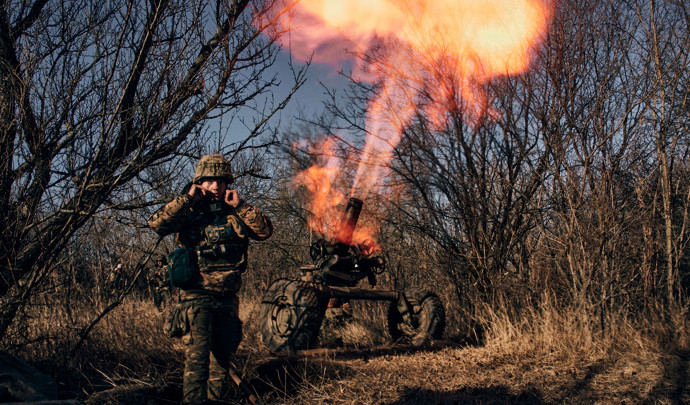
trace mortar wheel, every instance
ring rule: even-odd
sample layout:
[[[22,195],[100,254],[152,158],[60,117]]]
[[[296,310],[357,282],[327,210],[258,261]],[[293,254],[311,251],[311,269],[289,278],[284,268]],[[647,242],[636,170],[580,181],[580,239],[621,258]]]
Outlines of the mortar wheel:
[[[442,337],[446,321],[444,308],[438,296],[432,292],[415,289],[409,289],[404,292],[409,304],[411,312],[411,323],[405,321],[397,306],[397,302],[391,302],[388,312],[388,330],[393,340],[397,342],[408,343],[416,346],[420,346],[426,344],[433,339],[439,339]]]
[[[317,290],[304,281],[288,279],[278,279],[271,284],[262,299],[260,309],[260,331],[264,345],[273,352],[293,352],[314,347],[323,318],[326,307],[320,298]]]

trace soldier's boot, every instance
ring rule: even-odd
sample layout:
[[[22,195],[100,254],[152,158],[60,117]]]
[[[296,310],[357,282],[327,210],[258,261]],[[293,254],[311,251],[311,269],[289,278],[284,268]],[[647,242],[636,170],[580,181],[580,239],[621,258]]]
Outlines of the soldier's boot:
[[[228,371],[219,365],[214,356],[211,356],[211,360],[208,383],[207,398],[213,401],[219,401],[225,399],[230,390],[228,379]]]

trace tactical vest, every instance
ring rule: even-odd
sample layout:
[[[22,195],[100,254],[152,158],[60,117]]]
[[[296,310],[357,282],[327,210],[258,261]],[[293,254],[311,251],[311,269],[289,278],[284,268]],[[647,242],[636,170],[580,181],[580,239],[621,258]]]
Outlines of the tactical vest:
[[[195,250],[200,276],[198,287],[191,287],[188,291],[210,292],[224,295],[237,292],[241,286],[241,274],[247,268],[247,254],[249,242],[249,229],[236,214],[226,211],[219,213],[200,212],[195,221],[195,226],[179,233],[178,238],[182,245],[191,247]]]
[[[247,226],[235,215],[230,214],[226,216],[219,216],[214,220],[212,224],[206,226],[203,230],[203,241],[197,245],[197,252],[199,269],[203,272],[212,272],[218,270],[231,270],[244,271],[247,265],[246,260],[247,251],[249,243]]]

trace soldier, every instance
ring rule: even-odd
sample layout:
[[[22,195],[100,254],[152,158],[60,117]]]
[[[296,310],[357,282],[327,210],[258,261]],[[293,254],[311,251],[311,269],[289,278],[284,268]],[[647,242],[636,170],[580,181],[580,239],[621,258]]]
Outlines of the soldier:
[[[237,294],[241,284],[241,273],[246,269],[249,238],[265,241],[272,233],[272,223],[259,210],[240,198],[237,191],[228,187],[233,181],[230,163],[221,155],[205,155],[198,162],[192,184],[187,193],[177,197],[163,207],[149,219],[148,224],[157,234],[164,235],[177,232],[176,241],[179,246],[195,249],[200,274],[198,280],[192,288],[188,288],[181,293],[182,316],[186,318],[187,329],[182,337],[186,347],[186,358],[183,382],[183,403],[194,404],[220,400],[227,391],[227,379],[231,355],[236,351],[242,336],[242,325],[238,316],[239,301]]]
[[[160,312],[172,298],[172,296],[169,279],[167,273],[167,267],[168,262],[165,255],[161,255],[158,259],[155,266],[152,270],[150,278],[150,286],[152,289],[152,293],[154,304]]]
[[[122,262],[119,262],[109,275],[106,281],[106,289],[108,294],[117,295],[122,289],[124,285],[124,281],[125,276]]]

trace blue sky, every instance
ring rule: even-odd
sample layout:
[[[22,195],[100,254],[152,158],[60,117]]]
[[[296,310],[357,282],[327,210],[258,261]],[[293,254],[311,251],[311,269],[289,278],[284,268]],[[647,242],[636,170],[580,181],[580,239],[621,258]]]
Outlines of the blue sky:
[[[329,98],[326,93],[326,89],[336,89],[339,93],[347,87],[348,80],[339,73],[335,67],[323,64],[312,63],[308,68],[306,82],[291,99],[286,108],[279,113],[279,117],[275,117],[270,124],[275,125],[280,124],[280,129],[289,129],[300,115],[308,118],[319,114],[323,107],[323,102]],[[279,54],[276,62],[267,73],[276,74],[282,85],[272,91],[272,95],[277,102],[283,99],[289,93],[293,80],[289,65],[291,57],[288,51],[282,50]],[[232,135],[232,141],[235,142],[244,139],[249,133],[250,129],[237,120],[229,124]],[[251,123],[256,113],[245,109],[239,116]],[[296,68],[304,67],[305,63],[301,61],[292,59]],[[221,122],[220,125],[228,125],[228,122]]]
[[[328,98],[325,87],[329,89],[343,90],[347,86],[348,82],[346,78],[339,74],[336,69],[332,66],[322,64],[312,63],[308,70],[306,83],[300,88],[281,115],[283,126],[287,125],[297,116],[301,113],[308,116],[317,114],[321,111],[323,102]],[[287,51],[281,51],[275,66],[279,73],[279,77],[283,82],[283,87],[274,93],[277,100],[283,97],[289,90],[291,79],[288,63],[290,56]],[[293,63],[300,67],[304,66],[304,63],[298,60],[293,60]]]

